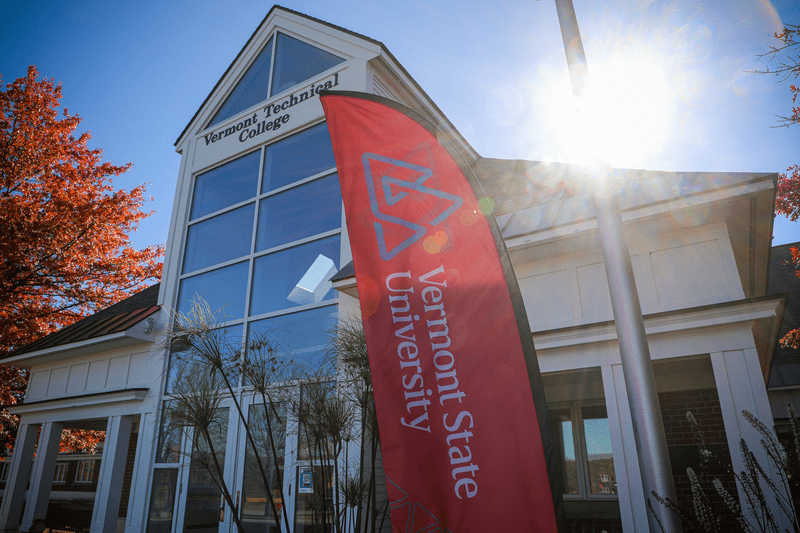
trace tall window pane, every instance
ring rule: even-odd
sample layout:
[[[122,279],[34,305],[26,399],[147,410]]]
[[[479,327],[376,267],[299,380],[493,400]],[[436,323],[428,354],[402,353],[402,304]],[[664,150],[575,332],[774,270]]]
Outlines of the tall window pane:
[[[268,404],[267,409],[263,403],[250,406],[248,414],[248,424],[258,451],[258,456],[264,469],[268,485],[266,485],[250,441],[246,444],[244,476],[242,487],[242,522],[247,533],[279,533],[282,507],[284,503],[281,496],[281,487],[285,448],[286,426],[286,404]],[[274,517],[273,505],[279,516],[277,523]]]
[[[609,423],[605,407],[599,406],[597,407],[586,407],[582,408],[586,448],[587,452],[589,483],[591,494],[617,494],[617,487],[614,469],[614,463],[611,445]]]
[[[246,200],[256,195],[259,167],[260,151],[256,151],[200,175],[196,177],[191,213],[192,220]]]
[[[249,261],[245,261],[182,280],[178,301],[178,312],[187,313],[191,310],[192,302],[197,296],[202,297],[208,304],[212,312],[220,310],[225,319],[235,319],[242,318],[244,313]]]
[[[321,466],[301,465],[296,468],[296,472],[298,491],[295,507],[294,533],[326,533],[334,531],[334,524],[337,519],[334,511],[333,500],[333,469],[330,465]]]
[[[272,37],[253,62],[209,124],[209,127],[237,114],[268,98],[268,87],[272,53]]]
[[[178,469],[174,468],[167,469],[154,469],[150,503],[146,533],[170,533],[175,505],[175,496],[178,474]]]
[[[336,235],[257,258],[255,262],[251,297],[250,314],[255,315],[322,301],[335,297],[330,279],[335,273],[339,266],[340,236]]]
[[[327,231],[340,228],[341,222],[341,194],[337,175],[333,174],[262,200],[259,207],[259,217],[256,250],[260,251]]]
[[[335,161],[327,125],[323,123],[303,131],[284,140],[267,147],[264,164],[264,174],[262,184],[262,193],[276,189],[335,167]]]
[[[170,401],[163,404],[156,453],[156,463],[179,463],[182,440],[182,429],[173,422],[170,413]]]
[[[186,511],[184,519],[184,533],[218,533],[221,514],[221,481],[224,476],[224,468],[227,438],[228,418],[228,408],[221,408],[216,411],[213,422],[209,425],[207,434],[199,429],[195,430],[194,447],[192,455],[186,499]]]
[[[276,95],[344,61],[342,58],[284,34],[278,32],[275,65],[273,77],[272,95]]]
[[[550,411],[550,419],[552,427],[552,434],[557,451],[560,456],[562,461],[563,489],[564,494],[579,494],[577,460],[573,434],[573,424],[570,409],[559,409]]]
[[[183,268],[183,272],[190,272],[247,255],[250,251],[253,220],[255,204],[250,204],[222,214],[193,225],[189,227]]]

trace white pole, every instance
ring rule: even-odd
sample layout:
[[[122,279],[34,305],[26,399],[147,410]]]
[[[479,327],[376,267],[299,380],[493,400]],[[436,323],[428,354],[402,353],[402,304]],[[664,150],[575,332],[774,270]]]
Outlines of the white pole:
[[[646,510],[651,533],[659,533],[662,529],[668,533],[681,531],[679,517],[653,499],[653,492],[674,502],[677,500],[649,350],[627,242],[616,197],[600,197],[595,194],[595,208],[619,346],[623,372],[630,409],[645,498],[651,500],[656,515]],[[588,69],[572,0],[555,0],[574,93],[577,99],[583,94],[588,78]]]

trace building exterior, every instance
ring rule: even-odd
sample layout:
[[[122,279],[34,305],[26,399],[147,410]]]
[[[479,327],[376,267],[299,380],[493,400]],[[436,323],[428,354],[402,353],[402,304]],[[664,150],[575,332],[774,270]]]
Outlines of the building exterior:
[[[272,8],[179,137],[175,147],[182,157],[161,284],[14,353],[1,363],[32,369],[25,404],[12,409],[22,417],[17,445],[7,473],[0,513],[0,529],[29,531],[45,519],[58,468],[58,439],[62,428],[105,429],[106,439],[97,477],[90,532],[234,531],[232,516],[192,462],[191,439],[168,440],[161,408],[171,399],[179,365],[158,339],[170,322],[170,309],[188,313],[196,294],[223,311],[231,341],[240,344],[262,331],[277,331],[296,359],[313,366],[325,348],[328,330],[359,309],[335,165],[318,95],[321,89],[355,90],[384,96],[412,108],[453,135],[482,184],[505,237],[526,306],[544,380],[552,426],[564,469],[566,511],[570,524],[608,530],[646,531],[647,513],[592,200],[581,188],[590,172],[570,165],[481,158],[382,43],[284,8]],[[767,281],[776,175],[736,173],[676,173],[623,170],[626,183],[619,195],[650,347],[678,493],[688,490],[685,468],[695,455],[685,411],[693,411],[707,430],[709,444],[731,454],[733,467],[740,471],[739,439],[759,440],[740,413],[745,408],[767,422],[772,417],[766,387],[786,297],[767,295]],[[280,501],[296,532],[314,529],[308,521],[310,501],[302,477],[306,471],[326,467],[301,456],[297,433],[288,430],[283,443],[284,500]],[[231,404],[223,404],[228,419],[218,438],[224,450],[224,477],[239,501],[249,467],[242,426]],[[250,516],[253,531],[278,531],[268,515]],[[256,407],[259,401],[241,389],[244,405]],[[423,531],[442,531],[430,523]]]

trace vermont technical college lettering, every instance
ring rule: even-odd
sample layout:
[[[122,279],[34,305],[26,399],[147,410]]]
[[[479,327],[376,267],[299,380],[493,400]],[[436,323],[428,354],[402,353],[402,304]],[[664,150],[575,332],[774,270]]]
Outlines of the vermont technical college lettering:
[[[235,124],[211,133],[204,135],[205,144],[209,145],[229,136],[238,134],[238,141],[243,142],[269,131],[276,131],[289,122],[290,118],[290,113],[281,113],[298,104],[317,97],[322,90],[327,90],[339,85],[339,72],[323,83],[313,84],[308,88],[290,95],[281,102],[268,104],[262,109],[263,116],[259,119],[259,112],[254,112],[252,116],[245,118]]]

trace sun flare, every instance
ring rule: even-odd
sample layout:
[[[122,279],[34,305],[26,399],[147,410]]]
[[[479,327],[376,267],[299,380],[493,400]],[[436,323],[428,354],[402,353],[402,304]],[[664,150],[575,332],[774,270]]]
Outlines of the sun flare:
[[[635,168],[662,149],[669,134],[674,109],[673,92],[661,67],[655,58],[619,54],[591,64],[588,86],[577,102],[571,92],[562,97],[571,101],[563,106],[574,109],[567,120],[560,118],[561,137],[566,141],[565,152],[572,162],[589,166],[608,164],[615,167]]]

